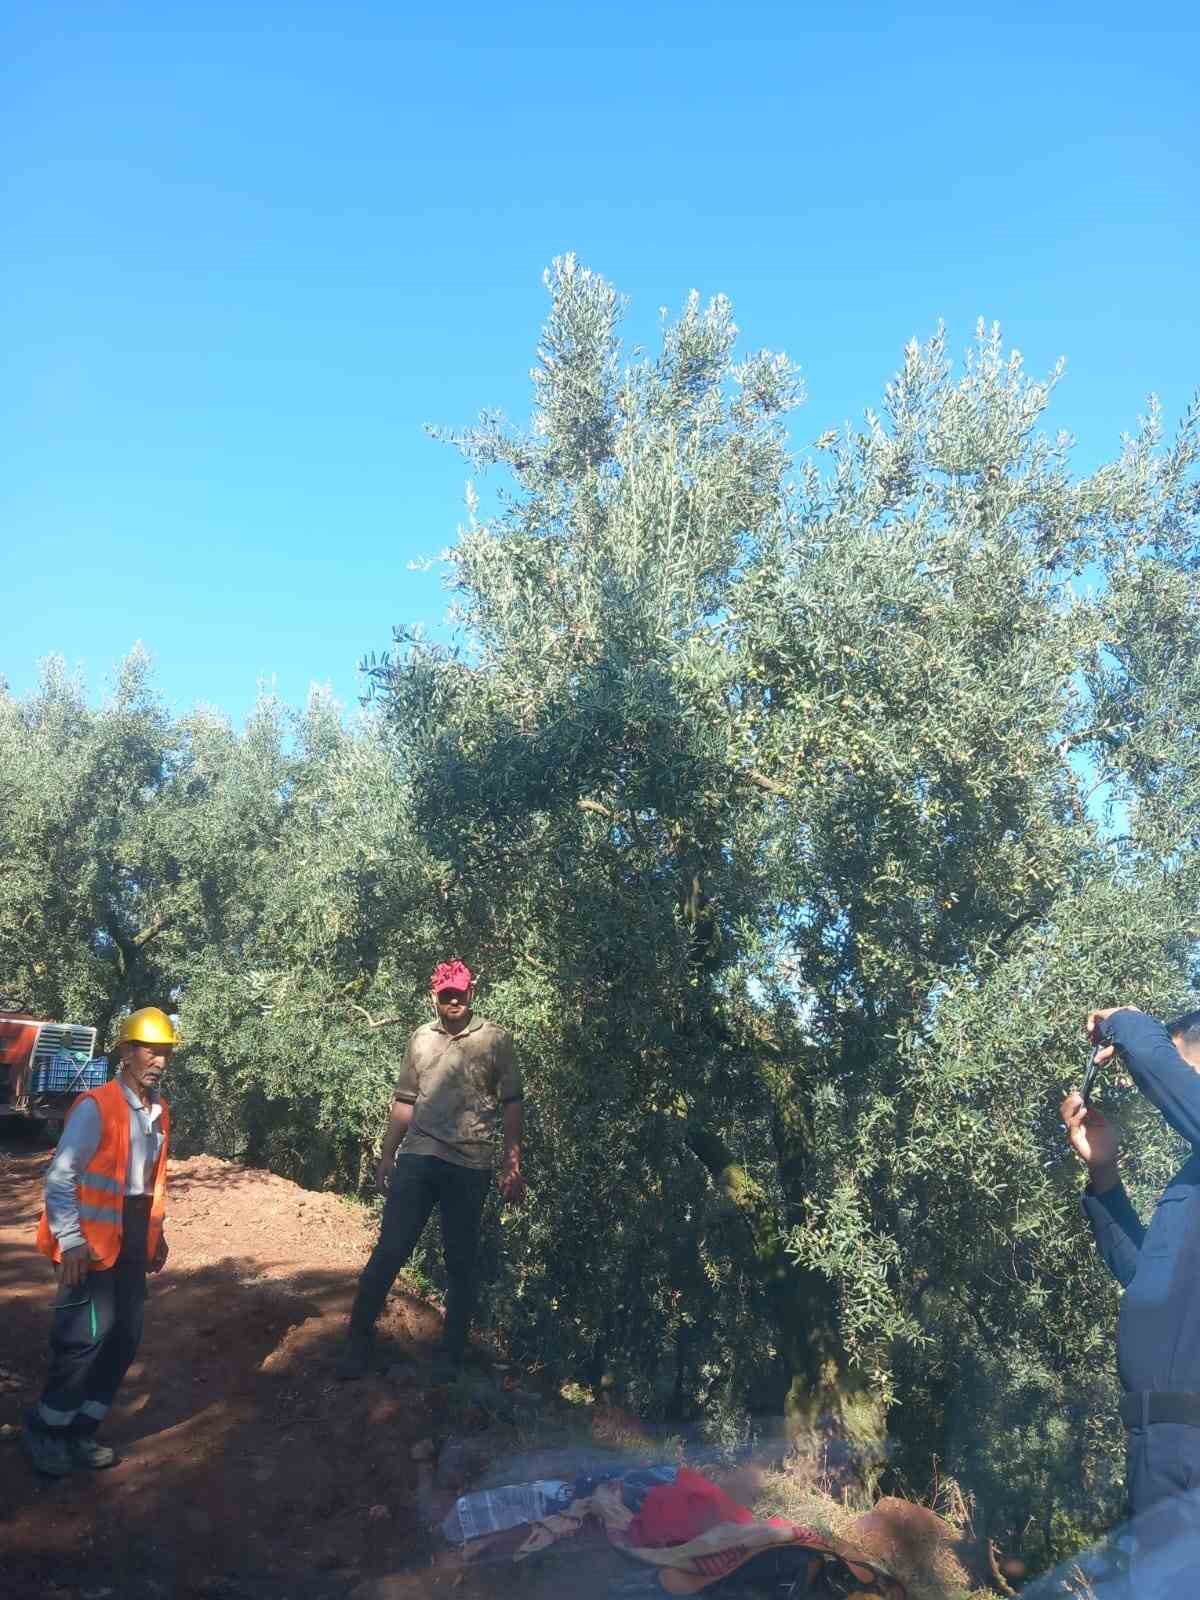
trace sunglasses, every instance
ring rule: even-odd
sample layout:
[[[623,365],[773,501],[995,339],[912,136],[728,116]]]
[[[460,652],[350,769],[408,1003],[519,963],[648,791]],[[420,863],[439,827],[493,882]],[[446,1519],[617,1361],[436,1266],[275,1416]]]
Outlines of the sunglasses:
[[[446,989],[437,991],[436,996],[437,1001],[443,1004],[466,1003],[469,997],[468,992],[455,989]]]

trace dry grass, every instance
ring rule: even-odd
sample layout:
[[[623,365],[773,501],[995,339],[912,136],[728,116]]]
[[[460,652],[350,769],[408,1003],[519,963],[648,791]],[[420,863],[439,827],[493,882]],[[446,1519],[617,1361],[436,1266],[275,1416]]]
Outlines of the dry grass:
[[[807,1481],[801,1472],[760,1470],[757,1474],[757,1492],[750,1503],[759,1515],[780,1517],[815,1528],[838,1539],[855,1544],[854,1524],[871,1506],[847,1496],[835,1498],[819,1482]],[[911,1600],[997,1600],[994,1589],[964,1587],[962,1570],[952,1553],[943,1549],[906,1560],[896,1559],[889,1566],[905,1585]],[[947,1508],[938,1510],[944,1516]]]

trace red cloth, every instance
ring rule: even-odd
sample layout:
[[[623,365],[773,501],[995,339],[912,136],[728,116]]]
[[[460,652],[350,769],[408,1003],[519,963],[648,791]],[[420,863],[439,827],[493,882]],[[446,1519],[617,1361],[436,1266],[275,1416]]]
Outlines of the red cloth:
[[[685,1467],[680,1469],[674,1483],[653,1486],[647,1493],[638,1514],[623,1534],[623,1543],[636,1548],[666,1548],[687,1543],[717,1525],[730,1523],[749,1524],[756,1520],[751,1512],[737,1503],[716,1485],[696,1472]]]

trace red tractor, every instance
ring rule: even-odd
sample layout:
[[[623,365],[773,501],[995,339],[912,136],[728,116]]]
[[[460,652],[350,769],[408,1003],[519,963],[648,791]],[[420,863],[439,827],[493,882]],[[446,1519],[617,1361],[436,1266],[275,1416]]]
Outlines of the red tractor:
[[[0,1117],[15,1114],[46,1124],[46,1132],[56,1136],[73,1101],[84,1090],[104,1084],[108,1075],[106,1058],[95,1056],[97,1034],[94,1028],[42,1019],[20,1012],[0,1011]]]

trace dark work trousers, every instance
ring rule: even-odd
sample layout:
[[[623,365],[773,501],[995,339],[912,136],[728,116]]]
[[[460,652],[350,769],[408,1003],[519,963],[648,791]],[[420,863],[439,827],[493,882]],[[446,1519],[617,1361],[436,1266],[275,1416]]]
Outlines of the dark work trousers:
[[[146,1292],[147,1240],[151,1197],[126,1197],[123,1209],[121,1251],[111,1269],[91,1270],[81,1284],[70,1288],[60,1284],[55,1301],[50,1343],[51,1365],[37,1413],[43,1426],[93,1429],[107,1413],[141,1343]]]
[[[1200,1594],[1200,1427],[1179,1423],[1154,1423],[1130,1430],[1127,1439],[1127,1488],[1132,1526],[1131,1595],[1151,1600],[1160,1595],[1182,1600],[1183,1595]]]
[[[398,1273],[408,1263],[436,1203],[440,1209],[443,1251],[448,1283],[446,1315],[441,1349],[454,1360],[462,1359],[478,1292],[480,1228],[483,1208],[491,1181],[491,1171],[465,1167],[430,1156],[400,1154],[396,1160],[383,1213],[379,1240],[361,1276],[349,1324],[352,1334],[369,1335]]]

